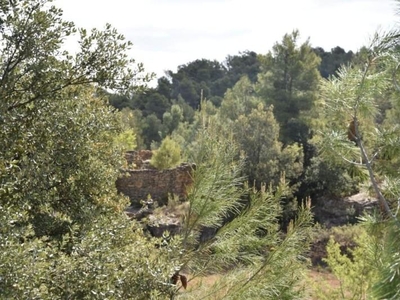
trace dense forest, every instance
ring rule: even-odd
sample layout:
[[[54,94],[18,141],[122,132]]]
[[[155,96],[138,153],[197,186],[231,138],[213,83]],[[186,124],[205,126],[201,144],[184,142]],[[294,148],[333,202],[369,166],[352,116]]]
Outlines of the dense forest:
[[[243,172],[250,182],[256,182],[258,187],[263,183],[276,185],[280,179],[281,173],[285,172],[293,192],[299,199],[304,199],[308,196],[317,196],[323,193],[332,196],[339,196],[350,192],[356,187],[357,179],[346,176],[346,167],[342,165],[330,165],[323,162],[318,156],[318,145],[312,141],[314,135],[313,118],[319,119],[318,104],[320,80],[337,76],[340,66],[356,63],[367,49],[363,48],[358,53],[348,52],[338,46],[327,52],[321,48],[311,48],[309,41],[300,45],[298,41],[300,32],[295,31],[284,36],[282,41],[276,43],[271,52],[264,54],[248,51],[227,57],[223,62],[200,59],[178,67],[178,72],[167,71],[164,77],[159,78],[157,86],[130,96],[109,94],[110,104],[123,113],[136,137],[135,143],[138,149],[157,149],[165,138],[170,137],[178,143],[182,149],[187,148],[194,142],[201,108],[209,114],[218,116],[219,122],[231,129],[239,151],[246,153],[246,165]],[[390,103],[386,103],[382,110],[390,109]],[[344,119],[344,125],[351,121]]]
[[[370,44],[354,52],[337,47],[329,50],[311,46],[310,40],[300,43],[298,29],[286,34],[267,53],[244,52],[227,56],[223,62],[199,59],[178,67],[177,72],[167,71],[154,88],[146,86],[153,77],[127,54],[132,45],[108,23],[102,30],[77,28],[74,23],[64,20],[61,11],[48,0],[16,0],[0,2],[0,129],[0,253],[0,299],[398,299],[400,295],[399,221],[400,103],[399,98],[400,32],[395,30],[375,35]],[[151,236],[142,221],[130,220],[124,212],[130,201],[116,191],[115,182],[123,173],[125,150],[153,149],[155,153],[150,163],[157,169],[173,168],[183,162],[193,163],[193,184],[188,188],[186,203],[178,203],[172,194],[167,209],[180,209],[182,230],[176,236],[166,232],[160,237]],[[326,269],[339,279],[340,288],[335,289],[311,284],[307,276],[310,265],[309,246],[323,231],[312,211],[327,199],[339,199],[360,191],[365,191],[377,199],[378,207],[352,222],[346,230],[355,233],[346,252],[332,236],[326,246]],[[64,42],[71,37],[78,39],[78,52],[71,53],[64,49]],[[212,228],[212,238],[202,239],[202,231]],[[210,277],[213,282],[201,284]]]

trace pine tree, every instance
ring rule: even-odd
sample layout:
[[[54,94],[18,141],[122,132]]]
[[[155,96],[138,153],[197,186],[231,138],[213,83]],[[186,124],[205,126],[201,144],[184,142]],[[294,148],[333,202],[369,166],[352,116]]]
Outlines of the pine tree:
[[[308,40],[302,44],[298,46],[299,32],[300,31],[296,30],[289,34],[284,35],[281,43],[276,43],[273,47],[272,51],[266,55],[261,57],[261,72],[259,76],[256,90],[258,96],[265,100],[267,105],[273,105],[276,118],[281,127],[281,134],[280,138],[286,145],[287,143],[300,142],[304,145],[308,138],[308,128],[302,115],[307,112],[312,108],[317,97],[317,90],[320,77],[318,70],[320,59],[313,51]]]
[[[195,142],[188,156],[196,166],[193,172],[193,184],[188,193],[188,208],[183,222],[182,239],[182,265],[178,273],[189,274],[189,287],[193,279],[199,278],[212,274],[222,274],[213,285],[180,293],[177,299],[204,299],[208,298],[229,299],[260,299],[301,299],[302,289],[302,273],[306,267],[304,255],[308,248],[312,217],[308,206],[304,206],[299,210],[297,218],[290,223],[284,235],[281,231],[278,219],[282,212],[281,199],[287,195],[288,189],[283,179],[274,192],[264,185],[260,190],[247,188],[246,178],[241,176],[244,165],[243,157],[238,157],[238,146],[231,132],[231,128],[223,124],[218,115],[209,115],[203,110],[200,114],[201,123]],[[292,272],[287,272],[289,267]]]
[[[377,264],[378,274],[377,279],[370,291],[377,299],[395,299],[399,298],[400,282],[397,251],[400,241],[398,234],[400,224],[397,216],[399,192],[397,185],[399,172],[388,172],[387,164],[396,164],[398,160],[399,138],[399,126],[392,123],[389,128],[385,122],[379,122],[381,112],[378,105],[380,98],[393,92],[397,85],[397,71],[399,59],[397,45],[399,34],[396,30],[382,35],[375,35],[363,64],[342,67],[338,73],[338,77],[325,80],[322,86],[322,96],[326,121],[321,142],[325,154],[328,159],[337,159],[346,162],[353,174],[360,176],[368,182],[374,196],[379,200],[379,213],[365,219],[371,234],[375,235],[375,247],[379,252],[379,259]]]

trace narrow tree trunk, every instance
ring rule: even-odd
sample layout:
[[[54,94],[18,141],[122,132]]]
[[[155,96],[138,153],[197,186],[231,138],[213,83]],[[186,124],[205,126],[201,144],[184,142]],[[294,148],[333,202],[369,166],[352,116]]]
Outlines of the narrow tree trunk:
[[[360,150],[362,159],[368,171],[369,177],[377,197],[379,202],[379,206],[382,214],[385,218],[397,218],[393,214],[388,204],[379,187],[377,182],[373,171],[371,162],[366,151],[359,133],[358,122],[357,117],[353,117],[353,121],[352,122],[354,126],[355,136],[354,138],[356,143]]]
[[[371,182],[378,199],[379,203],[380,209],[384,217],[389,218],[395,218],[388,204],[379,187],[373,172],[371,163],[368,159],[365,149],[361,141],[359,143],[359,147],[362,155],[362,159],[365,161],[365,165],[368,171],[370,179]]]

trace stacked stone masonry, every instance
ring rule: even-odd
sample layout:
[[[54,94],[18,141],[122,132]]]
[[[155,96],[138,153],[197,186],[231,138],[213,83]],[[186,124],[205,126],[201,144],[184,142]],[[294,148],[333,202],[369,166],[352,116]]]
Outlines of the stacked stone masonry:
[[[127,162],[129,168],[140,169],[145,169],[148,164],[148,163],[152,157],[153,153],[151,150],[141,150],[139,151],[129,151],[125,153],[125,158]]]
[[[168,195],[177,195],[183,202],[187,196],[187,189],[192,183],[192,166],[188,164],[183,164],[176,168],[164,170],[148,169],[144,169],[143,161],[149,160],[151,157],[150,151],[142,151],[138,152],[130,151],[126,155],[128,166],[132,165],[141,169],[130,169],[122,170],[122,175],[116,182],[117,190],[130,198],[131,204],[134,207],[140,207],[141,205],[140,200],[147,200],[148,195],[161,206],[168,204]]]

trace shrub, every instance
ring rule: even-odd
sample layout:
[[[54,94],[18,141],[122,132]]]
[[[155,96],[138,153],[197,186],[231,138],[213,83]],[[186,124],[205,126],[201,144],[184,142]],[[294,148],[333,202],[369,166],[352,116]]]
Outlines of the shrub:
[[[158,169],[166,169],[171,168],[176,166],[180,163],[181,159],[181,150],[179,145],[173,140],[168,136],[162,141],[160,148],[154,153],[154,154],[151,160],[150,164]]]
[[[323,259],[328,265],[334,276],[339,280],[339,287],[333,287],[327,283],[319,283],[315,285],[313,293],[320,299],[366,299],[371,297],[370,290],[377,278],[377,266],[375,262],[378,260],[376,250],[373,239],[362,226],[343,226],[331,230],[331,235],[326,247],[328,257]],[[354,244],[353,248],[350,244]]]

